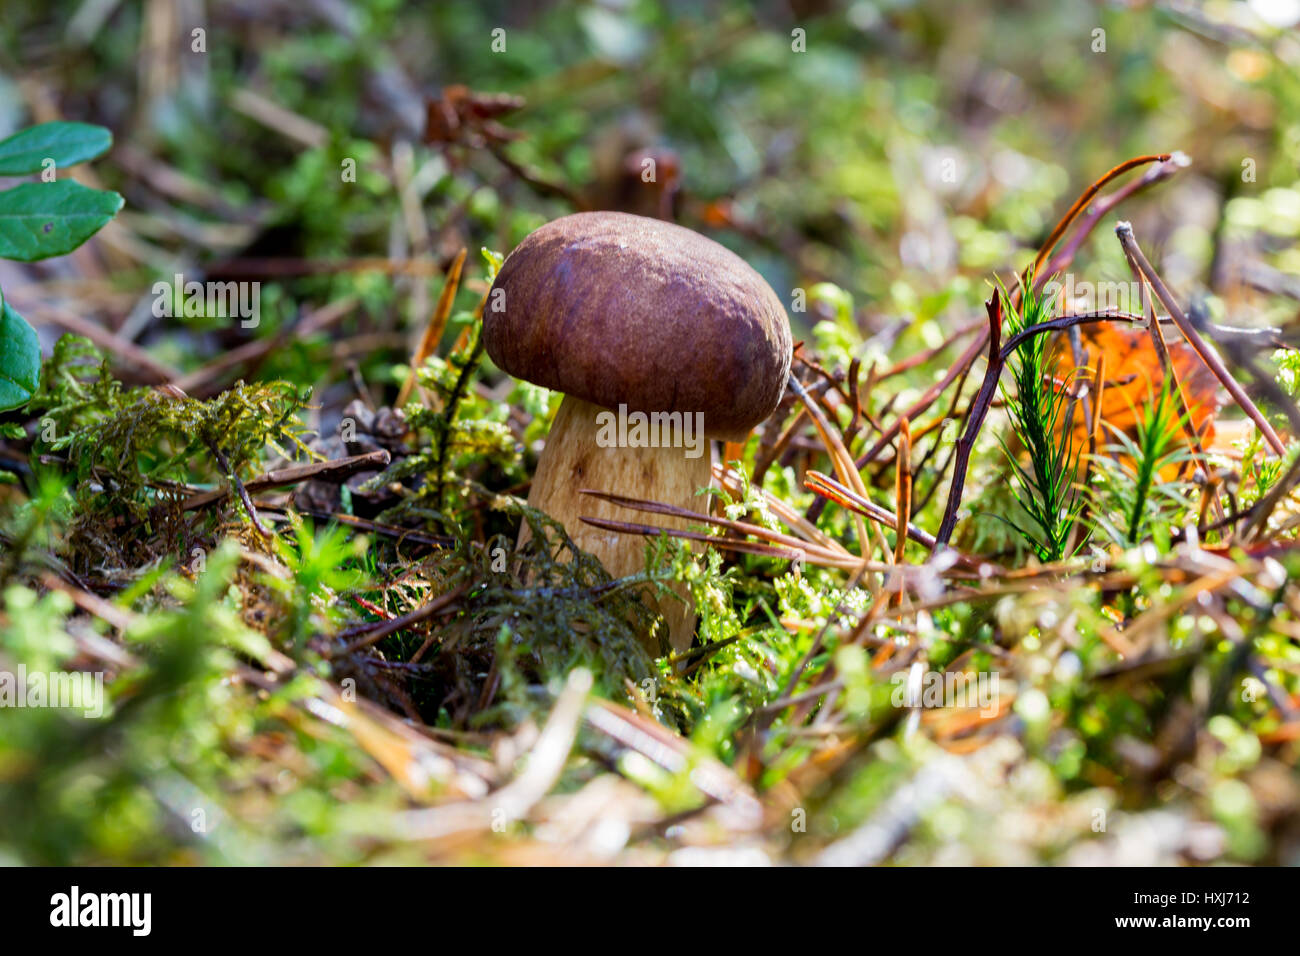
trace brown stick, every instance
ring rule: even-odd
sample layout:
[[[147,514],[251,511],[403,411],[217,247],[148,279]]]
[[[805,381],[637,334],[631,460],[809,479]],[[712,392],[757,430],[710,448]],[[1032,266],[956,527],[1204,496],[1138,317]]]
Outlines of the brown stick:
[[[299,257],[261,257],[257,258],[233,258],[214,264],[209,271],[224,277],[249,278],[271,278],[371,272],[378,272],[392,276],[435,277],[442,271],[436,259],[397,259],[382,257],[360,257],[334,260]]]
[[[20,296],[7,295],[11,302],[33,303],[30,308],[24,307],[23,311],[38,322],[51,322],[76,335],[83,336],[147,375],[155,383],[161,384],[175,380],[181,374],[176,370],[152,357],[145,349],[117,335],[94,322],[62,307],[39,304],[20,293]]]
[[[910,523],[912,483],[911,466],[911,439],[910,424],[906,418],[900,422],[900,439],[896,470],[895,492],[896,496],[896,529],[906,529]],[[907,534],[899,532],[896,536],[895,559],[896,563],[903,563]]]
[[[897,515],[887,509],[858,495],[850,489],[831,478],[815,470],[809,470],[805,476],[804,486],[815,493],[851,510],[858,510],[873,517],[886,527],[896,530]],[[908,524],[906,532],[908,537],[927,548],[934,549],[935,538],[914,524]],[[959,553],[959,561],[968,567],[975,567],[981,562]]]
[[[836,430],[832,428],[825,415],[795,376],[790,375],[787,387],[801,400],[811,416],[814,425],[831,459],[834,469],[844,483],[865,499],[867,492],[859,470]],[[888,558],[889,553],[883,534],[875,521],[868,516],[854,514],[855,527],[861,545],[862,557],[866,558],[872,547],[870,532],[879,540]]]
[[[720,527],[741,534],[757,537],[788,548],[815,551],[835,558],[852,559],[851,553],[839,546],[830,547],[747,522],[742,522],[703,513],[661,502],[638,499],[591,489],[580,489],[579,493],[610,502],[620,507],[683,519],[687,521]],[[585,515],[582,520],[588,521]]]
[[[209,447],[223,473],[234,487],[254,527],[264,539],[269,540],[274,537],[273,533],[262,524],[246,487],[230,464],[228,459],[214,441],[210,441]]]
[[[1129,171],[1140,166],[1155,162],[1165,163],[1173,158],[1172,154],[1156,154],[1142,156],[1130,159],[1114,167],[1084,191],[1058,223],[1049,237],[1042,245],[1033,263],[1026,271],[1025,276],[1035,275],[1037,285],[1045,281],[1047,274],[1040,272],[1042,265],[1068,228],[1092,199],[1108,182]]]
[[[936,552],[949,542],[955,527],[971,453],[975,440],[995,391],[1002,367],[999,355],[1002,321],[1001,295],[995,294],[986,303],[989,327],[981,339],[989,344],[989,356],[984,380],[971,406],[972,410],[966,430],[958,440],[947,506],[932,551]]]
[[[1215,351],[1202,339],[1164,283],[1146,258],[1136,241],[1130,223],[1122,221],[1116,225],[1116,233],[1127,254],[1132,256],[1183,335],[1205,364],[1224,386],[1232,397],[1259,429],[1278,456],[1285,456],[1285,447],[1276,433],[1223,363]]]
[[[898,433],[902,418],[913,420],[923,414],[929,407],[969,366],[988,343],[988,335],[987,330],[974,340],[964,353],[938,383],[932,386],[890,426],[886,428],[876,443],[855,462],[858,469],[863,468],[892,443]]]
[[[353,294],[310,312],[294,325],[288,326],[270,337],[253,339],[222,354],[204,366],[172,380],[172,385],[189,394],[204,394],[226,372],[245,363],[255,363],[294,338],[302,339],[328,328],[354,309],[359,301]]]
[[[337,651],[326,650],[324,656],[334,658],[347,655],[372,644],[397,631],[415,625],[443,611],[460,597],[468,589],[469,583],[465,582],[423,606],[405,615],[382,622],[376,627]],[[351,635],[355,630],[340,635]]]
[[[897,516],[896,521],[896,529],[906,529],[910,522],[912,489],[911,458],[912,443],[909,420],[903,418],[900,423],[898,451],[896,465],[895,487]],[[897,530],[896,535],[894,562],[900,565],[904,563],[907,535],[904,530]],[[898,578],[899,589],[894,598],[899,606],[903,605],[905,588],[901,574]]]
[[[293,466],[269,472],[242,484],[246,491],[257,492],[273,488],[291,486],[310,479],[341,481],[356,473],[384,468],[391,461],[391,455],[385,450],[381,449],[374,452],[344,458]],[[224,499],[229,493],[229,489],[221,488],[192,495],[180,505],[184,511],[196,510]]]
[[[319,332],[340,320],[355,308],[360,300],[355,296],[348,296],[311,312],[294,325],[286,328],[269,337],[255,339],[224,353],[203,367],[173,379],[171,384],[187,393],[196,394],[206,390],[227,371],[244,363],[252,363],[284,345],[291,339],[300,339]]]
[[[1102,218],[1114,208],[1138,192],[1166,179],[1191,163],[1184,154],[1176,152],[1170,155],[1160,165],[1152,167],[1144,175],[1096,201],[1091,207],[1088,213],[1080,218],[1078,231],[1056,256],[1052,257],[1041,273],[1036,270],[1034,274],[1049,277],[1056,274],[1072,261],[1079,248]]]
[[[1149,333],[1161,364],[1163,375],[1173,383],[1173,389],[1183,413],[1180,417],[1181,428],[1187,439],[1195,460],[1184,462],[1179,471],[1180,475],[1195,467],[1195,461],[1199,461],[1208,473],[1206,453],[1189,403],[1177,370],[1172,361],[1161,329],[1158,315],[1151,295],[1150,284],[1135,260],[1126,249],[1125,254],[1130,270],[1139,284],[1143,311],[1149,322]],[[1226,514],[1216,494],[1214,500],[1217,518],[1223,518]]]
[[[1007,359],[1021,344],[1032,336],[1050,331],[1065,329],[1079,324],[1103,321],[1140,321],[1141,317],[1125,313],[1094,313],[1059,317],[1027,328],[1013,336],[1003,348],[998,348],[1001,332],[1001,295],[995,295],[985,304],[989,314],[990,332],[990,356],[984,380],[972,404],[966,430],[958,441],[947,505],[933,551],[948,544],[954,530],[973,446],[993,398],[1001,372]]]

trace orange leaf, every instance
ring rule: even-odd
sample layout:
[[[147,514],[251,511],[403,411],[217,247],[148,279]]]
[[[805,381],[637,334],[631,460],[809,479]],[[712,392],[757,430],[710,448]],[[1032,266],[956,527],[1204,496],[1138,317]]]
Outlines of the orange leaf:
[[[1098,323],[1081,327],[1082,345],[1089,369],[1095,369],[1100,355],[1105,354],[1105,385],[1101,408],[1102,421],[1136,437],[1137,421],[1149,401],[1159,394],[1164,376],[1149,330],[1112,323]],[[1191,413],[1190,422],[1199,434],[1203,446],[1208,446],[1213,438],[1215,417],[1224,403],[1217,380],[1188,344],[1167,334],[1166,342],[1172,365]],[[1059,334],[1054,345],[1059,358],[1058,379],[1067,380],[1075,365],[1067,337]],[[1088,425],[1080,410],[1076,410],[1073,425],[1077,447],[1087,447]],[[1103,444],[1112,444],[1114,439],[1107,428],[1101,430]],[[1176,402],[1175,421],[1182,413],[1181,403]]]

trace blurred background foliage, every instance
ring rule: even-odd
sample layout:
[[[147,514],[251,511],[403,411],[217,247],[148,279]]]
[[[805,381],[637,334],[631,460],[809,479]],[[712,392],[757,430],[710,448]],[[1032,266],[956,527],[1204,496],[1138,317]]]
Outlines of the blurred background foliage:
[[[1261,245],[1293,272],[1300,224],[1300,94],[1295,35],[1268,22],[1285,22],[1287,2],[1009,4],[973,2],[609,3],[199,3],[31,3],[9,0],[0,33],[0,133],[7,133],[46,110],[106,124],[133,150],[149,152],[205,191],[206,209],[182,202],[162,211],[143,271],[164,274],[178,256],[205,258],[245,235],[213,226],[214,210],[236,209],[261,232],[243,258],[274,247],[277,254],[340,258],[401,253],[391,147],[421,139],[425,96],[452,84],[522,96],[526,104],[505,121],[526,136],[503,149],[515,162],[598,202],[617,187],[625,159],[640,150],[672,150],[679,170],[678,218],[742,252],[788,301],[792,289],[828,280],[851,295],[861,331],[906,317],[905,345],[932,344],[941,329],[926,323],[984,298],[988,272],[1024,262],[1074,194],[1121,157],[1180,149],[1193,159],[1192,171],[1137,210],[1139,228],[1176,279],[1210,287],[1225,240]],[[445,266],[460,245],[507,250],[541,222],[573,209],[564,199],[536,195],[487,154],[417,147],[410,160],[430,228],[429,249]],[[295,294],[359,290],[375,310],[409,294],[412,281],[367,274],[296,282]],[[108,168],[103,175],[139,215],[150,175],[136,164],[136,175]],[[1127,279],[1118,248],[1103,229],[1093,240],[1097,279]],[[295,139],[252,96],[293,113]],[[340,162],[356,160],[356,184],[340,182]],[[203,54],[191,52],[190,24],[205,31]],[[273,304],[263,335],[288,317]],[[794,30],[804,31],[805,53],[792,51]],[[139,277],[117,274],[122,289],[138,288]],[[494,30],[503,30],[505,51],[493,52]]]

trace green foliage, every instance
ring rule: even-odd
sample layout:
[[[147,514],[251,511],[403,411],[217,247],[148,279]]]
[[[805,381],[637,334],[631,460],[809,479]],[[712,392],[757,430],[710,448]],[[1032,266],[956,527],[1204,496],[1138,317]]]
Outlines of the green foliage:
[[[1296,272],[1300,90],[1268,35],[1244,48],[1218,32],[1238,3],[1206,7],[1204,31],[1136,4],[1101,11],[1113,55],[1088,51],[1089,13],[972,0],[957,18],[941,3],[846,4],[846,16],[806,17],[808,52],[792,56],[787,29],[734,3],[551,4],[523,12],[505,53],[485,53],[501,5],[355,0],[346,30],[328,18],[252,21],[214,5],[203,69],[162,90],[137,81],[140,16],[125,7],[63,55],[76,0],[12,0],[0,21],[4,48],[58,58],[37,68],[65,108],[109,108],[133,121],[133,153],[177,173],[170,190],[128,161],[104,169],[151,205],[128,225],[146,261],[66,285],[114,322],[170,259],[208,269],[225,259],[305,261],[310,272],[263,283],[259,332],[276,344],[226,397],[192,401],[118,382],[86,342],[63,338],[38,381],[35,348],[16,360],[20,413],[0,423],[0,462],[18,482],[0,489],[0,666],[107,667],[108,708],[94,720],[50,710],[5,711],[0,730],[0,863],[278,863],[427,862],[438,841],[356,841],[355,831],[420,803],[347,716],[383,706],[433,753],[492,765],[490,790],[506,784],[571,667],[591,668],[599,695],[642,708],[687,737],[689,758],[673,773],[585,728],[546,801],[530,851],[565,829],[572,794],[621,798],[638,784],[673,815],[649,821],[631,796],[635,852],[727,839],[728,806],[699,810],[700,755],[731,763],[773,814],[741,840],[798,861],[862,828],[900,825],[889,862],[1031,863],[1148,844],[1122,828],[1154,807],[1199,836],[1221,827],[1224,861],[1294,856],[1276,777],[1293,758],[1269,694],[1295,698],[1300,662],[1284,588],[1252,610],[1248,584],[1134,631],[1143,657],[1119,662],[1103,635],[1186,597],[1175,562],[1212,558],[1129,552],[1136,584],[1118,599],[1093,570],[1036,577],[1025,557],[1052,558],[1075,500],[1067,478],[1079,452],[1057,446],[1049,353],[1019,353],[1004,396],[1034,432],[999,445],[987,426],[972,452],[968,492],[958,548],[993,565],[947,571],[943,597],[897,603],[835,570],[648,539],[644,572],[616,583],[557,526],[514,500],[561,396],[498,376],[484,359],[473,312],[485,276],[466,278],[438,354],[424,363],[386,474],[340,492],[348,517],[397,525],[366,530],[298,521],[299,490],[257,493],[271,542],[240,523],[237,497],[182,512],[180,499],[229,482],[214,447],[246,478],[279,452],[300,456],[302,400],[312,385],[324,423],[353,398],[389,403],[438,280],[375,267],[377,260],[445,261],[462,242],[508,249],[537,225],[573,209],[552,187],[605,199],[628,155],[671,144],[684,177],[676,218],[738,250],[787,302],[802,355],[827,370],[822,409],[846,426],[849,365],[859,361],[861,413],[849,453],[857,457],[954,364],[984,295],[968,277],[1007,268],[1096,173],[1173,135],[1224,193],[1225,236],[1283,273]],[[1158,429],[1110,449],[1089,502],[1116,544],[1157,541],[1190,515],[1142,455]],[[827,465],[806,419],[759,483],[719,502],[727,517],[778,527],[763,493],[778,497],[834,541],[856,549],[852,518],[804,488],[805,469]],[[951,713],[906,713],[890,703],[891,675],[913,667],[1002,671],[1018,698],[1014,714],[951,731]],[[403,92],[405,72],[417,90],[457,84],[527,96],[527,108],[497,119],[522,137],[484,150],[471,116],[458,143],[418,144],[422,97]],[[156,357],[189,373],[255,338],[213,315],[181,315],[126,330]],[[913,422],[914,525],[937,527],[952,447],[935,421],[962,413],[973,391],[967,379]],[[699,644],[673,662],[646,652],[656,621],[638,593],[674,600],[681,581],[699,613]],[[1125,202],[1162,222],[1163,244],[1194,272],[1209,261],[1215,236],[1151,192]],[[0,170],[48,151],[60,165],[91,156],[104,137],[38,127],[0,144]],[[1244,510],[1288,470],[1254,435],[1222,497]],[[257,93],[306,121],[288,134],[230,103],[255,74]],[[1080,247],[1076,268],[1107,278],[1128,273],[1105,227]],[[343,653],[369,627],[455,592],[444,613]],[[321,305],[356,296],[358,308],[309,337],[289,327]],[[1243,299],[1248,324],[1283,325],[1293,313],[1281,295]],[[869,497],[893,509],[893,466],[884,453],[862,470]],[[1270,120],[1252,124],[1193,91],[1197,77]],[[54,590],[52,576],[109,604],[111,625]],[[747,442],[736,468],[747,475],[789,415]],[[1120,803],[1112,834],[1094,833],[1089,815]],[[1240,181],[1244,146],[1260,162],[1258,189]],[[1280,354],[1281,380],[1296,393],[1300,358]],[[350,677],[360,696],[350,709],[326,693]],[[806,834],[781,816],[790,797],[808,814]],[[1050,314],[1032,303],[1008,324],[1032,325]],[[1270,549],[1294,581],[1300,561],[1286,547]],[[482,807],[458,792],[432,814]],[[173,565],[197,543],[208,570]],[[877,615],[857,644],[844,639],[871,607]],[[508,842],[495,836],[472,845],[487,860]],[[386,736],[378,752],[420,753]],[[586,832],[617,835],[602,814]],[[532,538],[514,551],[521,520]],[[324,131],[314,147],[293,134]]]
[[[55,437],[49,450],[66,454],[76,479],[110,483],[121,501],[146,503],[145,486],[167,481],[185,481],[213,467],[209,461],[213,447],[221,450],[237,473],[269,447],[282,457],[293,457],[295,452],[305,452],[304,427],[294,415],[305,403],[297,388],[285,382],[238,384],[207,402],[150,388],[121,389],[102,360],[93,378],[78,377],[73,365],[93,348],[84,341],[65,336],[46,368],[46,380],[32,407],[51,423]]]
[[[78,247],[113,218],[123,205],[122,197],[115,193],[90,189],[68,179],[36,184],[28,183],[0,192],[0,257],[28,262],[67,254]],[[59,168],[97,157],[111,145],[112,137],[107,129],[83,123],[54,122],[33,127],[0,141],[0,175],[20,175],[45,171],[49,159]],[[40,359],[39,342],[31,326],[0,297],[0,412],[22,405],[32,397]]]
[[[0,344],[3,348],[0,352],[0,410],[17,407],[27,402],[34,394],[39,384],[40,372],[40,350],[36,332],[8,303],[0,300]]]
[[[49,122],[28,128],[0,141],[0,176],[19,176],[38,173],[51,167],[58,169],[94,159],[106,152],[112,145],[112,133],[104,127],[78,122]]]
[[[639,589],[656,578],[652,573],[613,581],[598,560],[576,547],[561,525],[540,511],[503,499],[497,505],[523,518],[531,537],[520,552],[512,554],[504,570],[494,570],[494,556],[509,554],[507,541],[498,538],[481,547],[465,546],[439,563],[438,572],[447,582],[467,574],[473,582],[470,606],[448,633],[459,649],[451,658],[454,687],[479,688],[486,665],[496,656],[497,666],[515,675],[515,680],[503,680],[503,687],[516,687],[516,693],[508,693],[504,711],[489,709],[477,718],[478,723],[494,722],[509,714],[516,719],[537,704],[526,687],[565,674],[578,665],[591,668],[602,685],[612,692],[627,680],[638,684],[659,674],[645,646],[654,629],[655,616],[638,596]]]
[[[1285,459],[1269,456],[1266,449],[1263,433],[1254,428],[1242,454],[1242,505],[1251,505],[1267,494],[1286,471],[1300,449],[1294,450]]]
[[[123,204],[122,197],[114,193],[90,189],[72,180],[59,180],[51,183],[22,184],[0,193],[0,257],[26,262],[64,255],[76,249],[115,216]]]
[[[364,537],[351,535],[346,528],[334,524],[319,530],[290,511],[292,537],[277,536],[274,543],[279,557],[290,572],[289,576],[266,575],[265,580],[270,589],[279,595],[288,619],[286,638],[295,644],[301,644],[307,637],[336,625],[342,613],[334,598],[339,592],[358,587],[362,583],[363,574],[353,563],[365,554],[368,542]]]
[[[150,388],[123,388],[90,343],[72,336],[62,337],[44,369],[41,387],[30,407],[41,419],[41,434],[51,437],[43,450],[64,457],[76,514],[72,536],[82,549],[99,560],[129,564],[128,553],[163,530],[180,518],[176,508],[193,482],[227,478],[215,464],[216,451],[226,458],[234,475],[242,473],[268,449],[284,459],[307,453],[304,424],[296,417],[306,399],[288,382],[238,383],[207,402]]]
[[[240,660],[269,660],[269,644],[263,635],[245,626],[230,595],[239,549],[228,545],[213,552],[205,572],[192,582],[172,573],[157,581],[162,600],[147,614],[134,618],[123,639],[128,657],[117,673],[103,674],[104,706],[99,714],[64,708],[5,708],[0,754],[0,859],[59,865],[107,862],[144,864],[204,862],[227,865],[293,861],[296,843],[307,833],[327,843],[338,839],[336,826],[323,826],[320,811],[331,790],[363,781],[368,767],[348,741],[338,735],[301,735],[294,712],[311,700],[317,682],[305,676],[264,695],[250,694],[229,676]],[[74,668],[78,643],[87,640],[86,624],[71,620],[71,600],[58,591],[41,597],[29,588],[11,585],[0,598],[0,663],[5,670],[22,663],[30,673]],[[293,768],[302,778],[286,793],[287,775],[273,787],[261,775],[248,743],[265,731],[296,742],[305,758]],[[391,808],[391,799],[381,787],[367,799]],[[348,847],[339,844],[336,852],[347,859]]]
[[[1112,542],[1123,547],[1134,547],[1152,533],[1167,543],[1169,539],[1169,527],[1178,516],[1193,509],[1186,483],[1161,478],[1161,473],[1194,460],[1196,456],[1187,448],[1183,435],[1188,416],[1177,417],[1170,384],[1167,378],[1159,391],[1148,399],[1141,414],[1136,415],[1136,440],[1107,422],[1117,442],[1092,458],[1097,480],[1091,491],[1094,502],[1092,521]]]
[[[1049,335],[1040,333],[1024,340],[1008,360],[1016,390],[1011,394],[999,383],[1015,433],[1028,455],[1028,465],[1021,464],[1020,457],[1004,444],[1005,454],[1013,469],[1016,501],[1037,528],[1029,528],[1007,519],[1043,562],[1058,561],[1067,556],[1070,536],[1084,500],[1073,485],[1081,449],[1075,448],[1069,416],[1073,408],[1070,398],[1070,383],[1058,380],[1058,363],[1049,358]],[[1006,339],[1051,319],[1054,303],[1035,292],[1032,274],[1021,281],[1022,307],[1017,311],[1005,287],[999,286]]]

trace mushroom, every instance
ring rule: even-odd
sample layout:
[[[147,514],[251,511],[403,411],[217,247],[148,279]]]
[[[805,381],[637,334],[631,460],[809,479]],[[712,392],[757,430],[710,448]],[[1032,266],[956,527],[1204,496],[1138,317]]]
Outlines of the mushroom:
[[[488,296],[483,333],[487,353],[501,370],[564,394],[532,482],[528,503],[560,521],[577,546],[597,557],[615,578],[644,570],[644,541],[582,523],[581,516],[627,519],[613,504],[581,493],[593,489],[707,511],[696,491],[712,484],[713,438],[739,441],[774,411],[784,391],[791,360],[791,335],[783,305],[761,276],[738,256],[704,236],[671,223],[617,212],[590,212],[559,218],[531,233],[506,259]],[[666,620],[670,647],[679,652],[690,646],[696,618],[688,596],[679,588],[685,602],[666,600],[656,607]]]

